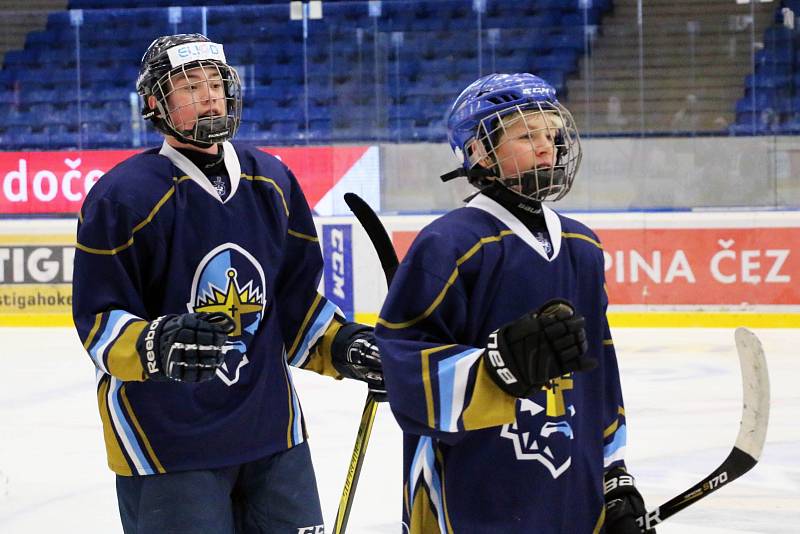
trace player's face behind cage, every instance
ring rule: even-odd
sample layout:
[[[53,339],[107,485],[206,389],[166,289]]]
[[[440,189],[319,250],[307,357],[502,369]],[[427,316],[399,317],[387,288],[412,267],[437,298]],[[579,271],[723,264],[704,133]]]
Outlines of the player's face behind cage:
[[[574,121],[568,110],[559,104],[545,103],[536,103],[524,107],[516,106],[509,112],[499,112],[481,121],[477,136],[469,146],[469,156],[472,167],[481,166],[490,170],[508,187],[523,195],[539,201],[555,201],[565,196],[570,189],[581,159],[580,143]]]
[[[240,83],[236,71],[232,68],[217,62],[208,61],[180,66],[156,81],[154,89],[154,96],[161,115],[167,126],[186,139],[209,145],[232,137],[240,118],[240,99],[238,94]]]

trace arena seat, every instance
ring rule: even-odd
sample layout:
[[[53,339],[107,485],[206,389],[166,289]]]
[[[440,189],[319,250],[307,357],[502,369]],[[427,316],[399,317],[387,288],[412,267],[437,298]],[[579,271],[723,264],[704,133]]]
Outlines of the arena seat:
[[[68,10],[50,13],[44,30],[28,33],[23,49],[8,51],[0,76],[0,101],[15,105],[14,120],[32,127],[20,141],[25,147],[39,146],[47,135],[52,148],[73,146],[70,136],[77,137],[76,101],[83,101],[81,119],[101,121],[104,126],[84,131],[83,147],[122,146],[132,143],[130,99],[143,50],[154,37],[168,33],[199,31],[203,22],[210,38],[224,42],[229,61],[239,68],[244,84],[245,118],[240,135],[257,142],[322,142],[360,140],[440,140],[444,138],[443,111],[455,95],[479,75],[494,71],[531,71],[544,76],[562,91],[567,77],[576,72],[578,58],[584,51],[582,22],[598,23],[611,6],[611,0],[572,0],[490,1],[480,21],[484,32],[480,59],[474,35],[479,15],[466,0],[441,0],[434,2],[324,2],[324,19],[308,22],[308,41],[303,46],[303,24],[289,20],[289,1],[206,0],[204,12],[189,0],[71,0],[67,7],[84,10],[82,26],[74,27]],[[751,80],[751,87],[766,87],[791,74],[786,54],[765,52],[760,57],[762,65]],[[46,116],[58,117],[57,128],[44,134],[34,126]],[[180,21],[169,22],[167,7],[182,8]],[[159,140],[151,128],[140,136],[145,143]],[[771,31],[775,43],[787,40],[785,32]],[[60,101],[48,113],[34,105]],[[309,94],[308,117],[309,129],[306,133],[304,97]]]

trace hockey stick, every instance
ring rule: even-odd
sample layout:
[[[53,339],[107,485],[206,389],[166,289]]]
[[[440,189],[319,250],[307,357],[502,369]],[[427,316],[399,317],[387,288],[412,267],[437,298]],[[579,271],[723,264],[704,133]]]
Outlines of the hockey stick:
[[[744,328],[736,328],[735,339],[741,368],[743,388],[743,408],[739,431],[733,449],[720,466],[709,475],[687,490],[637,519],[638,526],[648,529],[654,527],[668,518],[738,478],[755,466],[761,454],[765,440],[769,417],[769,381],[766,362],[762,346],[755,334]]]
[[[334,534],[340,534],[345,532],[357,485],[377,410],[378,404],[372,391],[367,396],[352,454],[333,530]],[[346,193],[343,198],[366,232],[376,251],[386,278],[388,288],[399,262],[390,238],[376,214],[364,200],[354,193]]]

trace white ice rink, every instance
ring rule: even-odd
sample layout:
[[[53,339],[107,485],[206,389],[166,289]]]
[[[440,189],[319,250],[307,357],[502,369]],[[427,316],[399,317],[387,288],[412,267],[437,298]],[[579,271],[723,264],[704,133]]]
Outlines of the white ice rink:
[[[95,394],[93,367],[71,329],[0,329],[0,534],[43,533],[121,533],[114,490],[114,477],[107,467]],[[706,476],[726,457],[736,437],[741,407],[741,385],[732,329],[618,329],[614,332],[621,368],[629,424],[627,461],[649,506],[654,507]],[[800,533],[800,330],[756,330],[766,350],[772,388],[771,417],[765,451],[759,464],[745,476],[675,516],[659,528],[660,533],[708,534],[727,533]],[[360,384],[335,382],[304,371],[294,373],[306,416],[326,521],[331,529],[365,394]],[[398,533],[401,504],[401,435],[385,405],[380,407],[351,516],[349,533]]]

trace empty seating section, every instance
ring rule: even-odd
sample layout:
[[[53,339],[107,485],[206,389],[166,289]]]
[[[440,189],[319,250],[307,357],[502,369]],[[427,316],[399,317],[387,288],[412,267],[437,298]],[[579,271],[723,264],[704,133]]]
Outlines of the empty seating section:
[[[736,123],[730,128],[733,134],[800,134],[800,27],[791,28],[784,24],[784,9],[791,9],[800,24],[800,0],[783,0],[776,9],[775,23],[764,31],[763,40],[763,48],[757,51],[754,57],[755,71],[746,77],[744,85],[744,95],[736,104]]]
[[[397,141],[443,141],[445,133],[442,116],[456,94],[479,75],[497,71],[531,71],[545,76],[563,92],[566,78],[575,73],[584,50],[584,24],[598,25],[612,0],[487,0],[480,14],[473,0],[324,2],[324,18],[308,21],[304,39],[304,22],[291,19],[287,0],[269,2],[206,0],[203,8],[187,0],[71,0],[68,11],[50,13],[45,30],[28,34],[24,49],[7,52],[0,75],[0,135],[5,149],[90,148],[146,146],[158,142],[159,136],[139,118],[138,101],[133,94],[140,58],[151,39],[164,34],[205,31],[211,39],[225,44],[228,61],[236,66],[243,80],[245,108],[239,137],[263,144],[329,143],[378,140]],[[795,56],[778,54],[765,49],[763,61],[775,64],[791,63]],[[759,69],[752,83],[761,87],[766,83]],[[756,112],[742,104],[742,114]],[[771,88],[777,97],[782,86]]]

